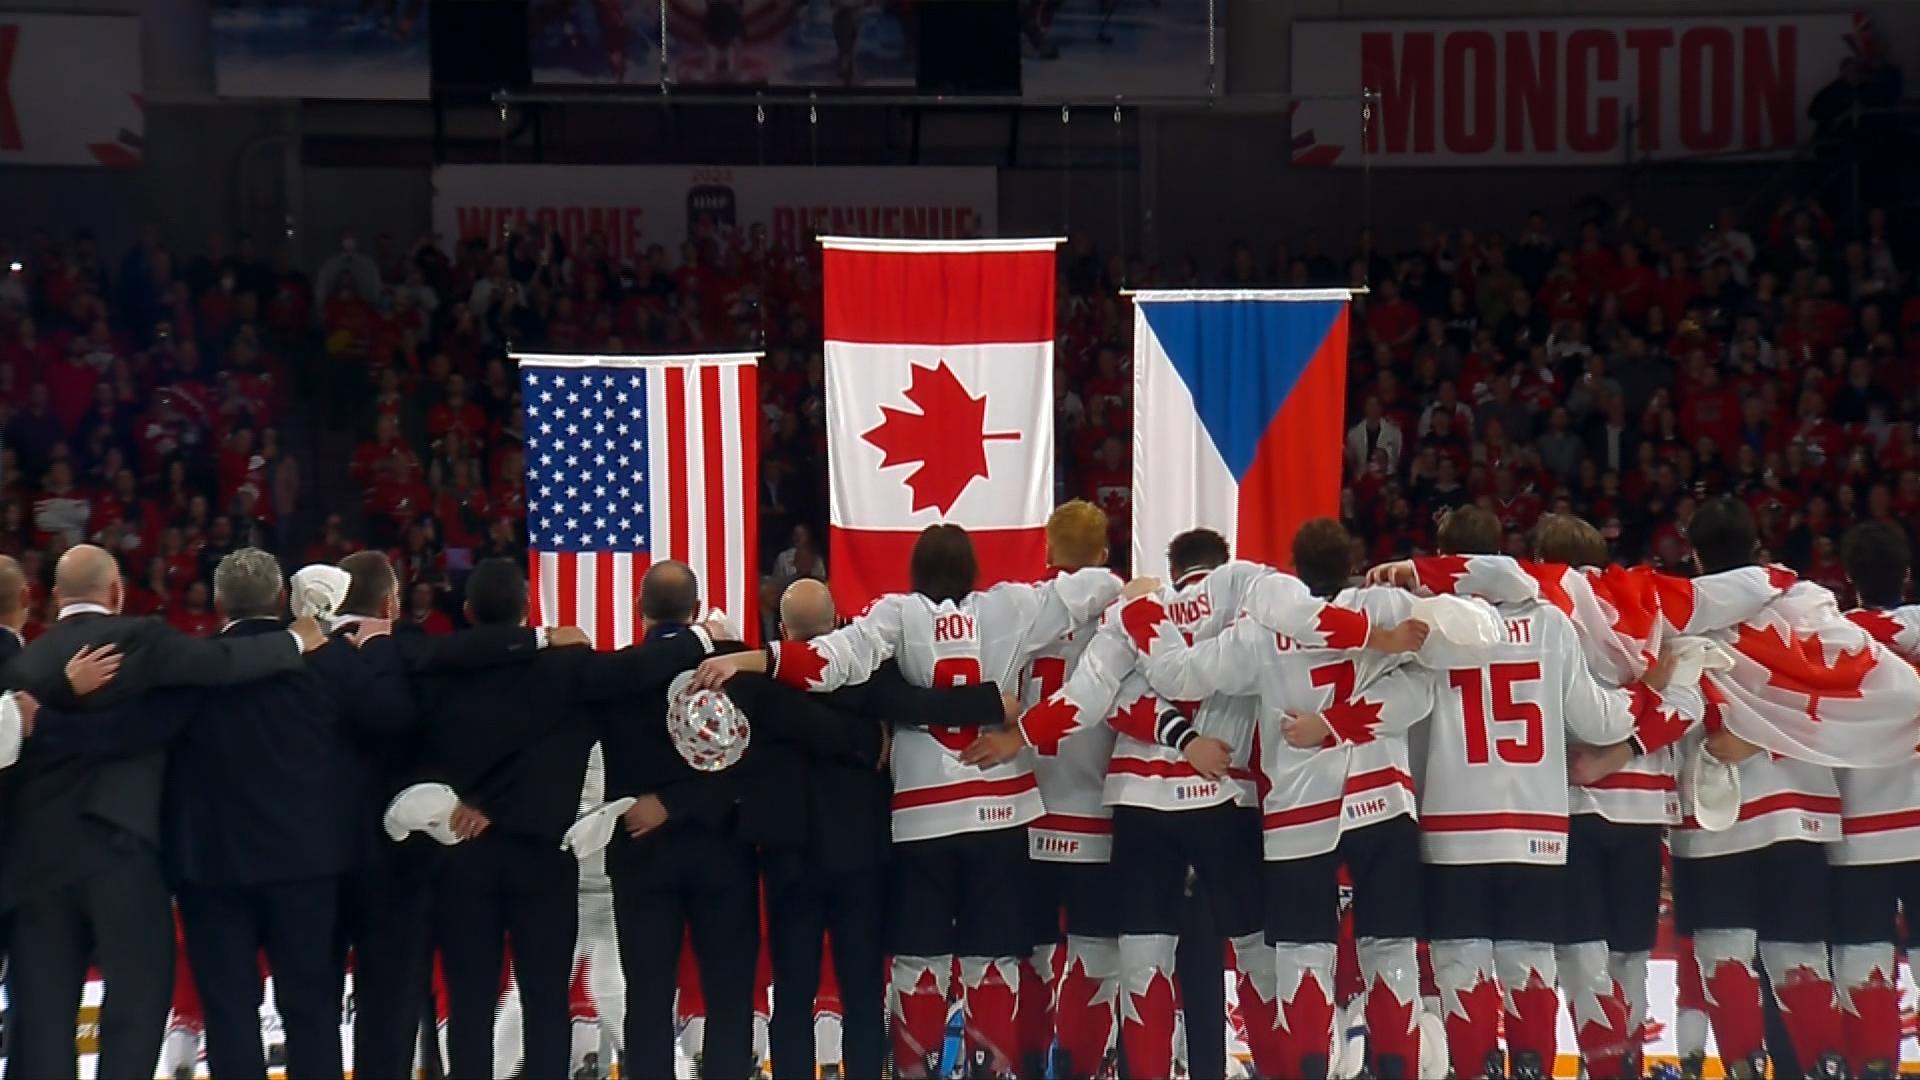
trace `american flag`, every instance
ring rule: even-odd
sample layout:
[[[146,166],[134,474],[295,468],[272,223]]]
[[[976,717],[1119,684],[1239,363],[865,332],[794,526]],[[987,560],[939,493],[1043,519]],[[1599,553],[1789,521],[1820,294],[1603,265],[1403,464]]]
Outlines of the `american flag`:
[[[617,648],[640,639],[638,591],[644,573],[656,560],[683,560],[698,574],[703,606],[722,608],[750,636],[757,630],[757,353],[658,357],[518,354],[525,413],[531,617],[535,625],[578,625],[592,635],[597,648]]]

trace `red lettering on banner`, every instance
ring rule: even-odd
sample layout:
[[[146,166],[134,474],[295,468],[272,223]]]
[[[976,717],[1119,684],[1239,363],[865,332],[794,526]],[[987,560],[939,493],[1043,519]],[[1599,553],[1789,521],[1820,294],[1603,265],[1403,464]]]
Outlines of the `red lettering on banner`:
[[[1626,47],[1634,53],[1637,72],[1637,108],[1635,116],[1639,149],[1644,152],[1653,150],[1662,145],[1662,53],[1673,45],[1673,32],[1669,27],[1628,30],[1625,35]]]
[[[1768,31],[1761,27],[1745,28],[1742,37],[1742,78],[1743,124],[1742,145],[1748,150],[1794,145],[1797,133],[1797,27],[1782,24],[1777,30],[1778,52],[1770,48]]]
[[[1491,34],[1483,31],[1463,31],[1448,35],[1443,47],[1442,70],[1443,142],[1450,152],[1466,154],[1484,153],[1495,145],[1499,120],[1498,116],[1499,76],[1497,50]],[[1467,69],[1471,65],[1470,82]]]
[[[1505,35],[1506,53],[1506,73],[1505,148],[1510,152],[1551,152],[1557,148],[1557,111],[1555,107],[1557,87],[1558,33],[1544,30],[1539,36],[1539,49],[1535,49],[1530,35],[1523,31],[1510,31]]]
[[[1612,33],[1600,30],[1581,30],[1568,35],[1567,145],[1571,150],[1584,153],[1603,152],[1617,147],[1619,134],[1619,102],[1614,96],[1600,96],[1593,102],[1590,116],[1588,100],[1596,82],[1613,82],[1619,78],[1619,42]]]
[[[11,81],[20,33],[20,26],[16,24],[0,25],[0,150],[17,151],[24,149],[23,138],[14,105],[14,97]]]
[[[1722,27],[1693,27],[1682,34],[1679,47],[1680,101],[1679,134],[1682,146],[1693,152],[1710,152],[1725,149],[1730,145],[1733,132],[1733,38],[1731,32]]]
[[[1381,131],[1385,132],[1385,152],[1394,154],[1411,152],[1424,154],[1433,152],[1434,35],[1429,32],[1414,32],[1401,35],[1385,32],[1362,33],[1360,43],[1362,84],[1380,94],[1380,120],[1366,129],[1368,151],[1380,151]],[[1400,62],[1395,64],[1396,37],[1400,47]]]
[[[530,218],[553,229],[570,248],[583,249],[587,238],[597,233],[603,236],[609,256],[617,261],[643,258],[646,244],[644,208],[631,206],[583,207],[519,207],[457,206],[454,210],[457,241],[462,242],[479,239],[494,246],[508,230],[525,229]]]

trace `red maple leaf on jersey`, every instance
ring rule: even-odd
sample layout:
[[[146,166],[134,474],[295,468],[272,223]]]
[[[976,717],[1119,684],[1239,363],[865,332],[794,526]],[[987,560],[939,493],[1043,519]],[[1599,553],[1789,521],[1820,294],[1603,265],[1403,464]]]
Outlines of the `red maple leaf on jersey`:
[[[1415,558],[1413,562],[1419,584],[1431,593],[1446,595],[1456,593],[1460,579],[1467,574],[1467,559],[1462,556],[1429,556]]]
[[[776,680],[789,686],[802,690],[810,690],[824,683],[823,675],[827,665],[827,658],[816,646],[805,642],[784,642],[779,645],[777,653]]]
[[[1345,701],[1336,701],[1323,710],[1322,716],[1329,729],[1343,741],[1355,744],[1371,743],[1375,738],[1375,730],[1381,722],[1382,703],[1360,699]]]
[[[1768,685],[1807,696],[1809,720],[1820,721],[1819,707],[1822,700],[1856,700],[1862,697],[1861,686],[1876,663],[1870,647],[1841,652],[1829,662],[1820,638],[1816,633],[1803,636],[1772,626],[1762,628],[1743,623],[1734,646],[1739,652],[1768,670]]]
[[[1018,440],[1017,432],[991,433],[985,432],[985,398],[972,396],[943,360],[933,367],[912,366],[912,381],[905,397],[919,409],[918,413],[882,405],[883,421],[860,437],[883,452],[882,469],[907,464],[918,465],[905,479],[912,492],[912,511],[933,508],[946,515],[972,480],[989,476],[985,445],[987,440]]]
[[[1565,564],[1520,561],[1521,569],[1535,580],[1542,600],[1568,616],[1572,616],[1574,609],[1573,601],[1565,586],[1565,576],[1572,571]]]
[[[1865,631],[1878,642],[1891,648],[1901,630],[1901,623],[1885,612],[1873,609],[1856,609],[1847,613],[1846,617]]]

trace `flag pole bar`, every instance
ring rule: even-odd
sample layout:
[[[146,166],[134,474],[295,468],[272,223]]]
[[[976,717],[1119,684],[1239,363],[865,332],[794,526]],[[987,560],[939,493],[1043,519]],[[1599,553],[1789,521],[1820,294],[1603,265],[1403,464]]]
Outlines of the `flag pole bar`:
[[[1119,290],[1118,295],[1125,297],[1163,293],[1195,293],[1218,292],[1259,293],[1277,295],[1292,293],[1323,293],[1344,291],[1350,296],[1370,295],[1370,287],[1307,287],[1293,288],[1265,288],[1247,289],[1196,287],[1190,288],[1143,288],[1139,289],[1125,288]]]
[[[667,105],[728,106],[732,105],[852,107],[1051,108],[1107,107],[1138,108],[1199,108],[1233,110],[1254,106],[1283,107],[1297,102],[1366,100],[1378,95],[1376,91],[1312,93],[1252,92],[1215,96],[1195,94],[1184,95],[1083,97],[915,93],[837,93],[829,97],[816,92],[749,92],[681,91],[667,86],[648,90],[602,91],[590,87],[571,91],[496,89],[489,98],[498,107],[534,105]]]

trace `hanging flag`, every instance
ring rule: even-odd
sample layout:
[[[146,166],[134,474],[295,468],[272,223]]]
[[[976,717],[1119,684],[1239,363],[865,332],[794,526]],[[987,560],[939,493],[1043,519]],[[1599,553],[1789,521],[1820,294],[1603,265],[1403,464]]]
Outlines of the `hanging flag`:
[[[1214,528],[1228,539],[1236,556],[1283,568],[1291,565],[1290,541],[1302,522],[1318,516],[1337,516],[1342,476],[1349,295],[1347,289],[1150,291],[1135,293],[1133,567],[1138,574],[1164,573],[1165,547],[1174,535],[1196,527]]]
[[[830,581],[839,610],[855,614],[880,595],[909,588],[908,560],[918,533],[933,523],[954,523],[969,530],[977,554],[980,588],[1004,580],[1032,580],[1045,569],[1044,523],[1052,508],[1055,240],[922,241],[825,238],[823,286],[830,481]]]
[[[702,605],[726,611],[750,641],[757,635],[757,354],[651,357],[518,354],[525,412],[531,620],[536,626],[576,625],[589,632],[598,648],[619,648],[641,638],[638,589],[648,566],[670,558],[687,563],[698,576]]]

